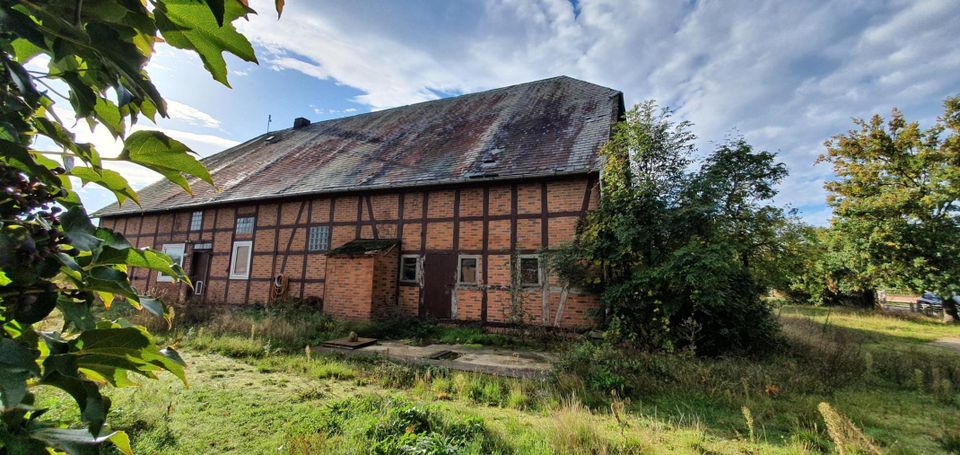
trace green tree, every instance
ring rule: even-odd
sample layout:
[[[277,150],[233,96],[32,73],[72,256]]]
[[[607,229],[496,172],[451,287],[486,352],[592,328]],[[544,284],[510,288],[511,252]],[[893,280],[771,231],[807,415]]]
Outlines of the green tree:
[[[689,123],[672,121],[670,112],[649,101],[630,110],[602,151],[605,161],[602,179],[603,197],[598,208],[580,226],[575,244],[553,253],[550,262],[559,275],[575,285],[601,292],[604,316],[630,338],[641,344],[660,347],[689,346],[704,354],[764,351],[778,329],[770,311],[760,300],[769,279],[759,271],[779,249],[775,238],[785,224],[784,213],[768,203],[787,170],[771,153],[756,151],[742,139],[721,145],[703,161],[698,171],[689,171],[695,149]]]
[[[960,200],[960,96],[946,99],[944,115],[929,129],[921,129],[918,123],[906,121],[900,111],[894,110],[888,123],[877,114],[869,122],[855,118],[857,128],[826,141],[826,151],[818,160],[832,164],[836,179],[824,185],[830,194],[827,201],[834,211],[831,227],[839,238],[833,250],[844,251],[845,267],[857,275],[865,290],[888,285],[917,291],[933,291],[945,296],[960,294],[960,212],[957,205]],[[947,317],[956,321],[956,307],[948,305]]]
[[[173,349],[161,349],[144,328],[102,318],[102,307],[109,307],[115,298],[123,298],[138,308],[169,319],[171,315],[162,302],[144,296],[128,282],[128,267],[143,267],[187,281],[182,269],[158,251],[133,248],[121,235],[93,225],[71,183],[71,177],[112,190],[118,201],[138,203],[137,194],[120,174],[102,166],[105,160],[91,144],[77,142],[57,113],[56,101],[67,102],[73,115],[93,128],[100,125],[125,144],[119,157],[109,158],[138,164],[157,172],[190,192],[190,183],[213,181],[189,148],[157,131],[126,132],[141,117],[166,116],[165,102],[145,71],[157,42],[196,52],[215,80],[228,84],[223,51],[255,63],[253,47],[231,24],[251,11],[242,0],[119,0],[0,0],[0,181],[5,192],[0,199],[0,400],[4,408],[0,428],[0,453],[47,453],[47,447],[74,453],[88,453],[95,444],[111,440],[120,451],[130,453],[129,439],[121,432],[111,432],[105,422],[111,402],[102,392],[101,385],[123,386],[132,384],[128,372],[151,378],[165,370],[186,381],[183,362]],[[76,400],[83,426],[45,420],[43,409],[35,408],[36,396],[48,387],[60,388]],[[62,317],[63,327],[56,331],[38,327],[56,311]]]

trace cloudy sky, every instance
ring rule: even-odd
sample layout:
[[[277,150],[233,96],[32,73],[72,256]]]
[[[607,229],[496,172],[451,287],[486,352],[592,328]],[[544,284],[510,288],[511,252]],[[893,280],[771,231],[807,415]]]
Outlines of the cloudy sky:
[[[778,153],[791,170],[778,201],[798,209],[807,221],[821,225],[829,218],[821,183],[832,176],[829,167],[813,165],[827,138],[851,128],[851,119],[901,108],[909,118],[930,126],[941,112],[943,98],[960,93],[960,3],[955,0],[905,1],[716,1],[510,0],[478,2],[421,1],[415,2],[325,2],[290,0],[279,22],[269,2],[251,2],[261,14],[237,25],[253,42],[261,64],[253,65],[229,58],[231,90],[218,84],[205,73],[197,57],[161,44],[148,70],[170,103],[170,118],[142,127],[161,128],[206,156],[267,131],[267,116],[272,116],[271,130],[289,127],[295,117],[304,116],[316,121],[566,74],[623,91],[628,105],[651,98],[676,110],[678,117],[691,121],[704,151],[734,135],[742,135],[755,146]],[[83,139],[92,140],[108,151],[117,149],[105,132],[76,129]],[[157,178],[146,170],[123,169],[136,188]],[[84,189],[83,196],[92,209],[110,201],[102,191]]]

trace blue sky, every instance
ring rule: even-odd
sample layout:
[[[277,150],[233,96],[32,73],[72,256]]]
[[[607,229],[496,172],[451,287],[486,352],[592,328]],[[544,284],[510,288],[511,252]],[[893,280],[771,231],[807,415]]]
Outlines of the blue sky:
[[[253,41],[261,64],[255,65],[229,58],[231,90],[207,76],[196,56],[162,45],[147,70],[171,105],[171,118],[140,127],[162,129],[206,156],[265,132],[268,114],[273,117],[273,129],[287,128],[298,115],[316,121],[565,74],[623,91],[628,105],[650,98],[676,110],[679,118],[692,121],[702,149],[707,150],[730,136],[743,134],[756,147],[778,152],[792,173],[782,186],[778,202],[798,209],[806,221],[822,225],[829,217],[821,184],[832,176],[829,167],[813,165],[827,138],[851,128],[851,117],[887,114],[894,105],[929,127],[941,112],[943,98],[960,93],[960,1],[741,1],[664,2],[657,0],[619,1],[509,0],[478,2],[322,2],[290,0],[279,22],[272,12],[272,2],[251,2],[260,13],[237,27]],[[118,148],[104,131],[91,132],[82,124],[73,130],[108,153]],[[157,178],[145,170],[122,165],[123,174],[138,188]],[[90,209],[111,202],[105,192],[85,188],[81,194]]]

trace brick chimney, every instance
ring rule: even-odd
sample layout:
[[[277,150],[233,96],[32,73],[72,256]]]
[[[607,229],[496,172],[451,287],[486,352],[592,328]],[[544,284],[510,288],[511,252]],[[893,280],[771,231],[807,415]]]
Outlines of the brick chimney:
[[[311,121],[309,119],[301,117],[297,117],[294,121],[293,126],[294,129],[299,129],[307,126],[310,125]]]

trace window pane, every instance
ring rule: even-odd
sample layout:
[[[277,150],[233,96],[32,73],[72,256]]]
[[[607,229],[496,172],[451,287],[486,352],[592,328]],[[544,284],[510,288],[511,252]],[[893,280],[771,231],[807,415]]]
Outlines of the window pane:
[[[233,273],[235,275],[248,275],[248,268],[250,247],[246,245],[238,245],[235,252],[236,258]]]
[[[163,244],[160,250],[165,254],[170,257],[174,264],[180,265],[182,267],[183,265],[185,246],[184,244]],[[173,277],[158,272],[158,281],[163,281],[168,282],[173,281]]]
[[[417,257],[403,257],[401,263],[401,275],[400,280],[402,281],[413,282],[417,281]]]
[[[192,213],[191,219],[190,230],[195,231],[201,230],[202,226],[202,218],[203,214],[202,211],[196,211]]]
[[[460,282],[463,283],[473,284],[477,283],[477,258],[460,258]]]
[[[539,271],[539,258],[520,258],[520,266],[521,284],[540,284]]]
[[[253,232],[254,222],[254,217],[241,217],[237,218],[236,227],[236,233],[241,234],[249,234]]]
[[[323,251],[329,249],[329,226],[315,226],[310,228],[308,242],[308,250],[313,251]]]

